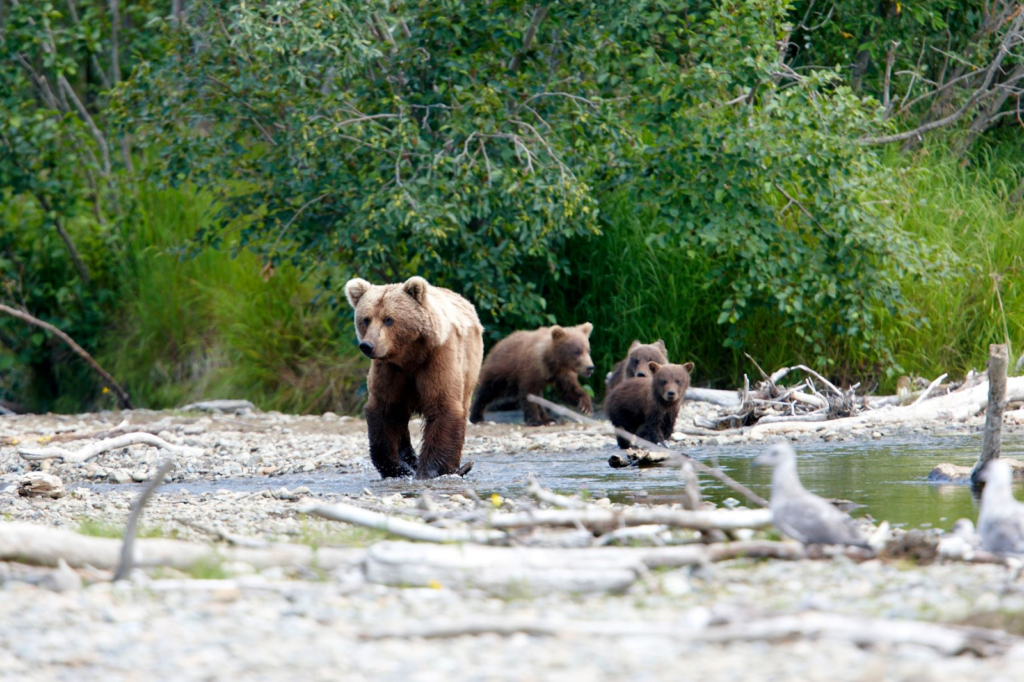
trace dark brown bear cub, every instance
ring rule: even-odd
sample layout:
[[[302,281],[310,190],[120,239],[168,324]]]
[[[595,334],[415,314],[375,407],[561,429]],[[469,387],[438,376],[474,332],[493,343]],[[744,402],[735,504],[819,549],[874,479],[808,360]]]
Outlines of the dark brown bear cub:
[[[630,347],[626,358],[618,362],[606,378],[606,387],[609,392],[625,379],[637,376],[645,377],[649,361],[664,364],[668,362],[666,346],[663,340],[659,339],[654,344],[643,344],[638,340],[634,340]]]
[[[572,327],[543,327],[533,331],[517,331],[497,343],[487,355],[482,368],[478,387],[470,413],[470,421],[477,424],[484,419],[484,411],[492,401],[505,396],[514,396],[520,401],[526,425],[545,425],[553,421],[542,407],[526,399],[529,394],[541,395],[546,385],[552,382],[569,405],[589,415],[592,411],[592,400],[578,383],[577,375],[590,376],[594,368],[590,355],[589,337],[594,326],[589,322]]]
[[[622,381],[609,395],[605,404],[605,410],[614,425],[649,441],[660,443],[670,438],[683,400],[690,383],[690,373],[695,365],[691,361],[682,365],[649,362],[648,367],[651,377],[636,377]],[[618,444],[623,449],[630,447],[630,441],[620,436],[616,436]]]

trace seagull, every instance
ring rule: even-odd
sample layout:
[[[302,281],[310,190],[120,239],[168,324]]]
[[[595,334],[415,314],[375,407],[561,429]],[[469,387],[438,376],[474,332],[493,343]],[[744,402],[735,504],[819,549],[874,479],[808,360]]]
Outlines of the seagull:
[[[1024,505],[1014,498],[1012,490],[1012,472],[1008,463],[999,459],[988,461],[980,476],[985,483],[982,495],[977,529],[981,539],[981,548],[999,555],[1009,555],[1024,556]]]
[[[788,443],[778,443],[754,460],[755,466],[766,465],[774,466],[770,503],[774,524],[786,535],[804,544],[869,546],[851,517],[824,499],[806,490],[798,477],[794,450]]]

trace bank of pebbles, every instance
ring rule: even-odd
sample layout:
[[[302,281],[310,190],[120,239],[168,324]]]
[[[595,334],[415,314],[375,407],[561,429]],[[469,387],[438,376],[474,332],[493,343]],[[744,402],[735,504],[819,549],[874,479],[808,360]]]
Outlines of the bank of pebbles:
[[[1004,567],[952,564],[917,567],[873,561],[857,565],[844,561],[788,563],[741,561],[651,574],[622,595],[555,595],[499,599],[476,591],[384,587],[364,583],[357,569],[329,575],[231,565],[221,567],[217,581],[198,580],[167,570],[136,574],[130,582],[112,586],[83,571],[83,584],[44,580],[47,571],[0,563],[0,679],[41,680],[310,680],[593,679],[676,680],[683,674],[735,680],[1024,680],[1024,648],[996,658],[944,657],[915,646],[863,648],[837,641],[704,645],[687,643],[685,638],[578,636],[548,637],[478,635],[445,640],[365,639],[365,633],[405,624],[490,618],[662,623],[668,633],[712,620],[819,609],[824,611],[1023,628],[1024,588]],[[108,453],[85,465],[29,465],[16,454],[19,444],[43,445],[68,433],[110,429],[127,417],[133,424],[157,424],[165,441],[203,449],[199,456],[180,458],[169,479],[175,492],[158,495],[147,510],[144,526],[157,534],[208,541],[208,528],[272,540],[325,542],[344,537],[337,524],[302,518],[295,512],[296,499],[318,491],[281,488],[274,479],[292,474],[370,473],[364,422],[336,416],[304,417],[267,413],[201,415],[137,411],[71,416],[0,417],[0,513],[6,519],[81,530],[84,523],[121,527],[137,487],[155,468],[163,454],[144,445]],[[500,449],[525,453],[537,449],[588,450],[606,446],[610,437],[572,424],[533,430],[493,424],[469,428],[466,458]],[[57,500],[18,497],[15,485],[27,471],[42,469],[61,478],[70,493]],[[412,506],[415,498],[364,491],[351,501],[377,508]],[[433,500],[443,509],[471,508],[475,503],[459,492],[436,492]],[[967,431],[977,429],[976,420],[960,425],[909,424],[900,431]],[[229,483],[242,477],[260,477],[256,492],[231,490]],[[679,436],[684,442],[729,443],[734,436]],[[188,484],[225,481],[224,489],[192,494]],[[885,434],[857,433],[839,437],[868,438],[894,433],[890,427]],[[709,409],[687,405],[687,418]],[[497,500],[505,508],[516,508],[522,501]],[[73,450],[89,440],[59,443]],[[815,434],[785,434],[776,437],[815,438]]]

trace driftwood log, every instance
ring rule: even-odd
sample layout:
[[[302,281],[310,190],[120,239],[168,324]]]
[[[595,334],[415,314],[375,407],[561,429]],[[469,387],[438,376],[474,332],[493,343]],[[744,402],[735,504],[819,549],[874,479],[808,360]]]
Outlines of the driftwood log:
[[[23,447],[18,449],[21,457],[29,461],[40,461],[50,459],[57,459],[74,464],[82,464],[106,452],[138,444],[144,444],[160,448],[174,454],[197,456],[202,455],[203,449],[172,444],[153,434],[140,432],[126,434],[92,443],[76,451],[54,446],[42,448]]]
[[[625,590],[650,569],[683,567],[742,557],[764,557],[793,560],[805,558],[807,554],[802,545],[788,542],[740,542],[673,547],[633,548],[600,547],[579,549],[422,544],[384,541],[371,546],[366,554],[365,574],[368,581],[381,584],[415,586],[439,586],[479,589],[498,594],[522,593],[537,594],[563,591],[584,593]]]
[[[948,656],[969,653],[980,656],[1000,655],[1024,642],[1021,638],[998,630],[897,619],[887,619],[814,612],[772,617],[747,617],[712,626],[707,611],[698,611],[673,623],[637,621],[573,621],[554,618],[508,619],[486,618],[452,622],[436,622],[370,631],[362,636],[367,639],[401,638],[444,639],[485,634],[507,636],[521,633],[533,636],[569,637],[633,637],[667,639],[688,643],[724,643],[740,641],[779,641],[799,638],[842,640],[861,646],[915,645],[925,647]]]
[[[239,547],[223,547],[171,539],[138,539],[133,548],[133,564],[138,567],[164,566],[182,570],[228,561],[246,562],[259,569],[275,566],[293,567],[316,567],[326,571],[357,564],[365,558],[365,550],[326,548],[315,549],[304,545],[277,544],[265,549],[254,549]],[[105,570],[115,570],[120,562],[122,541],[118,539],[83,536],[74,532],[19,522],[0,523],[0,561],[13,561],[44,566],[57,566],[58,560],[63,559],[72,567],[79,568],[90,566]]]

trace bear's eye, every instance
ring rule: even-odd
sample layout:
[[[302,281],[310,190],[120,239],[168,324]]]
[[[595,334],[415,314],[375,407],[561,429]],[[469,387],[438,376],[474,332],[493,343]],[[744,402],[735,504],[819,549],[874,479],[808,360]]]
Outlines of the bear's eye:
[[[369,325],[371,320],[370,319],[369,317],[364,317],[366,318],[363,318],[362,322],[364,326],[368,326]]]
[[[660,385],[664,386],[665,385],[667,384],[667,380],[660,380]]]
[[[386,317],[383,322],[385,326],[392,326],[394,322],[394,319],[390,317]]]
[[[582,351],[581,349],[577,349],[574,351],[576,356],[578,357],[582,355]]]

